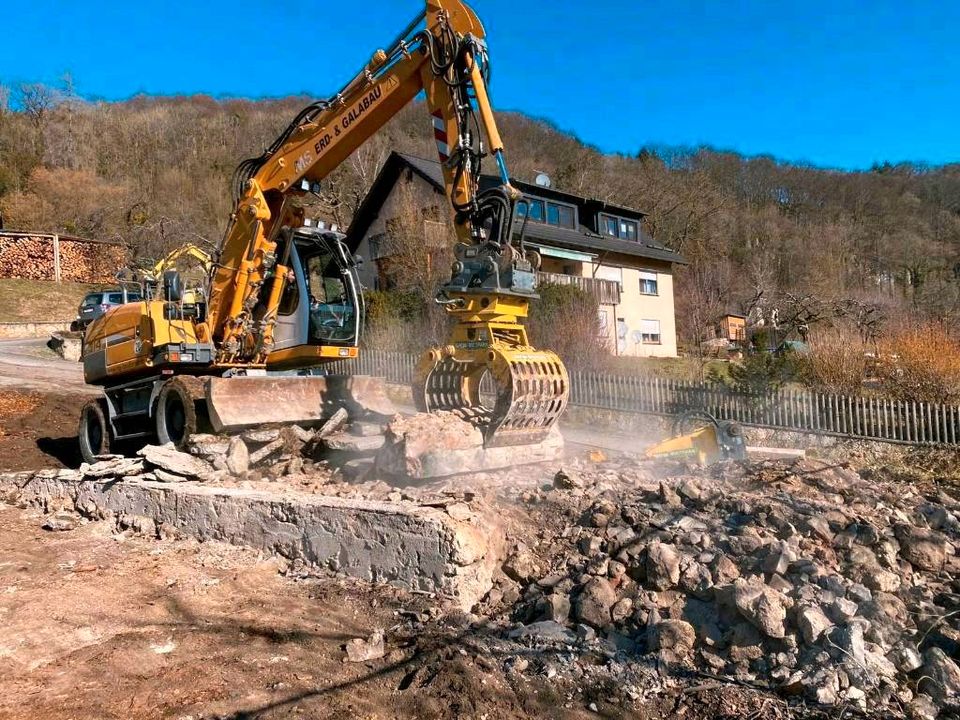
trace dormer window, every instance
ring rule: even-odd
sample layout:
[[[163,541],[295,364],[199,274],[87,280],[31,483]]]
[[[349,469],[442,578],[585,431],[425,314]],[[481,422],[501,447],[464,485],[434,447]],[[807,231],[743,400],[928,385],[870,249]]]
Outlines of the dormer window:
[[[605,214],[601,214],[600,219],[600,226],[602,234],[608,237],[631,241],[636,241],[638,238],[638,225],[636,221]]]
[[[517,204],[517,216],[524,219],[529,211],[529,220],[536,222],[543,222],[545,213],[544,204],[543,200],[527,199]]]
[[[529,211],[529,222],[543,222],[549,225],[571,229],[576,229],[576,209],[572,206],[554,202],[546,202],[542,200],[530,198],[525,198],[525,202],[518,203],[516,213],[518,218],[523,219]]]

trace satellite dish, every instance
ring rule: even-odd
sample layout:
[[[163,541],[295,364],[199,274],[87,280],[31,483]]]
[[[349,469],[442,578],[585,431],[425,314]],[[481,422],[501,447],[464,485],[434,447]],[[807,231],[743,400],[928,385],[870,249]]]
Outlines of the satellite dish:
[[[547,174],[542,172],[538,172],[535,181],[536,185],[541,187],[548,188],[552,188],[552,183],[551,178]]]

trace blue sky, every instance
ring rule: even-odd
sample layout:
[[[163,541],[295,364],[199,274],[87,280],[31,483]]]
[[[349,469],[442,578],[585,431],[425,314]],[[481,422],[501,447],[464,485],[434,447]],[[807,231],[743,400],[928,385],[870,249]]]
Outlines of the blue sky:
[[[876,161],[960,162],[960,55],[955,48],[960,29],[960,3],[943,0],[809,0],[671,0],[472,0],[486,26],[494,68],[492,94],[496,106],[545,118],[603,150],[633,153],[646,144],[706,145],[831,167],[866,168]],[[119,99],[142,93],[259,97],[302,93],[322,97],[341,86],[378,47],[390,41],[421,7],[421,0],[400,0],[342,3],[264,0],[139,2],[128,0],[34,0],[6,4],[0,55],[0,82],[37,81],[54,84],[69,72],[78,91],[88,97]]]

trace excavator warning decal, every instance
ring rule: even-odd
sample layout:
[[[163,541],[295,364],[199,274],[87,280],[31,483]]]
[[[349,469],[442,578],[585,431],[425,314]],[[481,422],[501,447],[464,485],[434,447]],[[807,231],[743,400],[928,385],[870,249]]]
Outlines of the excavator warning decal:
[[[442,163],[446,163],[449,158],[449,152],[448,137],[446,129],[446,123],[441,112],[437,111],[432,113],[432,117],[434,128],[434,134],[437,145],[439,157]]]

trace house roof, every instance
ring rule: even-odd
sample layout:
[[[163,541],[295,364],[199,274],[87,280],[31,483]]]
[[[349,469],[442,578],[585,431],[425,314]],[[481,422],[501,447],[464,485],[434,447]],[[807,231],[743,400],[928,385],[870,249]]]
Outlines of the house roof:
[[[645,258],[678,264],[687,264],[686,260],[678,253],[657,243],[641,229],[639,241],[629,241],[602,236],[581,225],[575,230],[529,221],[526,227],[526,237],[533,241],[539,241],[567,249],[588,250]],[[388,159],[356,213],[347,234],[347,245],[355,252],[403,170],[407,169],[418,175],[441,193],[445,192],[441,163],[393,151]],[[535,195],[608,210],[641,218],[645,215],[635,210],[611,206],[568,193],[511,179],[511,183],[521,190]],[[483,180],[498,182],[491,176],[484,176]]]

